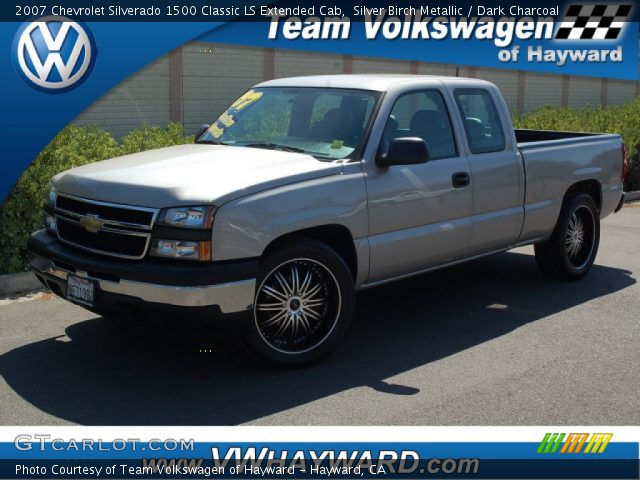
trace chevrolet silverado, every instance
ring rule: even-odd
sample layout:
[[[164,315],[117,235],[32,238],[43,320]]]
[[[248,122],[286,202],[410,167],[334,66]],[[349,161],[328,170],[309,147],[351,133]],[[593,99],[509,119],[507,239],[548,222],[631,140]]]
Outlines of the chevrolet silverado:
[[[477,79],[400,75],[339,75],[278,79],[259,84],[242,95],[211,126],[205,125],[193,143],[133,154],[68,170],[53,177],[44,206],[46,228],[30,236],[31,267],[44,285],[63,298],[106,316],[170,318],[183,323],[201,322],[221,330],[239,330],[246,345],[260,358],[280,365],[297,366],[316,361],[333,350],[345,334],[354,310],[356,291],[532,243],[537,263],[546,278],[576,281],[589,272],[598,251],[601,219],[622,208],[626,159],[620,135],[524,130],[514,130],[503,96],[493,84]]]

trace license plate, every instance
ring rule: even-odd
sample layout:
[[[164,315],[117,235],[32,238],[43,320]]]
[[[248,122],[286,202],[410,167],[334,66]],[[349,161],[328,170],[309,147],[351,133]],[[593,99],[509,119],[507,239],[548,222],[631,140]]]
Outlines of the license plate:
[[[72,302],[90,307],[94,307],[94,299],[95,287],[92,281],[79,277],[73,275],[69,275],[67,281],[67,286],[66,299]]]

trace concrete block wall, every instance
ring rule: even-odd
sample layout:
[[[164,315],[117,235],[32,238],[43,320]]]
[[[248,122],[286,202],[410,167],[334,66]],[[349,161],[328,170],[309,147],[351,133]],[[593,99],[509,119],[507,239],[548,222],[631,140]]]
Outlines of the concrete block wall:
[[[607,104],[614,105],[624,103],[631,101],[636,97],[637,87],[635,82],[616,80],[609,80],[607,88]]]
[[[578,77],[572,77],[570,81],[569,96],[568,106],[574,108],[587,105],[596,106],[602,104],[602,79]]]
[[[524,76],[524,111],[528,112],[544,105],[556,105],[561,106],[563,103],[563,76],[542,74],[530,72],[526,72]]]
[[[311,75],[340,74],[344,72],[344,58],[340,55],[330,55],[324,54],[320,55],[310,54],[303,52],[283,50],[275,50],[275,77],[289,77]]]
[[[137,73],[121,83],[107,93],[78,116],[73,123],[80,125],[97,125],[111,132],[118,138],[129,131],[144,125],[168,125],[170,118],[169,87],[169,60],[167,54],[142,69]]]
[[[186,45],[182,48],[182,79],[183,83],[182,96],[182,120],[188,133],[194,133],[202,123],[211,123],[238,97],[253,85],[264,80],[265,72],[265,54],[264,49],[211,44],[194,42]]]
[[[357,57],[353,59],[353,73],[395,73],[410,74],[410,62],[404,61],[398,61],[382,59],[374,59]]]
[[[75,123],[81,125],[94,124],[111,131],[118,137],[135,128],[145,125],[165,126],[171,120],[183,122],[188,133],[194,133],[202,123],[210,123],[234,100],[253,85],[271,78],[318,74],[361,73],[413,73],[429,75],[468,76],[485,79],[494,83],[500,88],[511,112],[528,112],[543,105],[563,105],[571,107],[606,104],[611,105],[628,102],[637,96],[639,82],[586,78],[419,62],[402,61],[329,54],[235,46],[197,42],[193,42],[183,46],[177,53],[163,56],[114,88],[76,118]]]
[[[456,70],[456,66],[452,65],[418,62],[418,69],[417,73],[423,75],[436,75],[455,76]]]

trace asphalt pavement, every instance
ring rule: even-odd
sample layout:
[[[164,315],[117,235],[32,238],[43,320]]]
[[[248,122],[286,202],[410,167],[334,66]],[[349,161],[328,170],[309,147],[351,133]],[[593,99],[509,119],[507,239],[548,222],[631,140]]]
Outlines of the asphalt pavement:
[[[584,280],[572,283],[545,282],[534,262],[531,246],[359,293],[357,314],[349,334],[338,351],[321,364],[304,370],[280,371],[267,368],[238,350],[233,338],[214,338],[203,334],[160,331],[104,319],[44,292],[0,301],[0,425],[116,424],[139,425],[243,425],[538,425],[543,424],[640,425],[640,205],[629,205],[603,222],[600,250],[594,268]]]

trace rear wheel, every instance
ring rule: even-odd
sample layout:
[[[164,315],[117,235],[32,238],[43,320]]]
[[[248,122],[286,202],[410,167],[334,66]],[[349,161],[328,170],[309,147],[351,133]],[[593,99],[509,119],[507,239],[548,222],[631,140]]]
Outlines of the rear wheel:
[[[332,249],[323,243],[310,239],[301,239],[286,244],[267,257],[261,266],[261,272],[254,301],[252,322],[245,336],[245,340],[250,350],[259,357],[273,363],[284,366],[302,366],[318,360],[329,354],[336,347],[346,331],[352,315],[355,299],[353,278],[343,259]]]
[[[538,265],[544,275],[552,279],[565,280],[578,280],[588,273],[595,259],[599,244],[600,232],[599,213],[596,205],[592,197],[586,194],[578,194],[566,200],[561,212],[558,222],[549,240],[535,245],[535,254]]]

